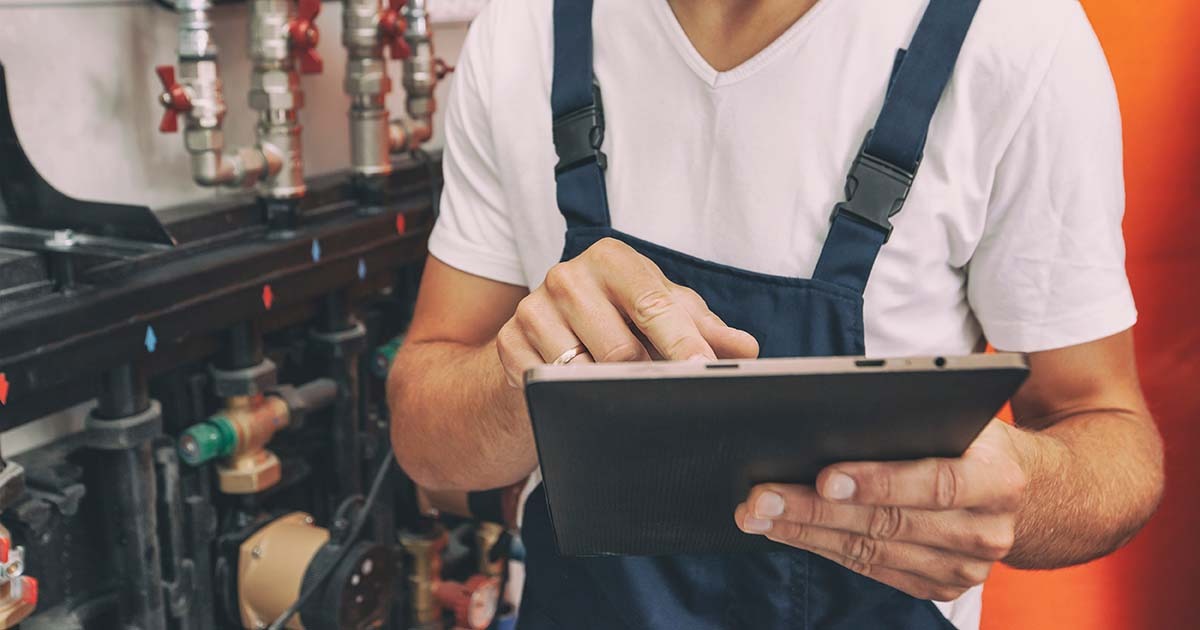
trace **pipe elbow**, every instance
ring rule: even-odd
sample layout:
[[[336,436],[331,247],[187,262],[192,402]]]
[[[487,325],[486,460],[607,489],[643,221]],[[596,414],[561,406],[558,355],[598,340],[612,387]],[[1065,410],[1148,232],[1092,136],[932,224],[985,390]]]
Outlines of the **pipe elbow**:
[[[206,187],[214,187],[224,185],[232,181],[234,177],[234,169],[229,160],[218,150],[205,150],[192,153],[192,173],[193,179],[198,185]]]

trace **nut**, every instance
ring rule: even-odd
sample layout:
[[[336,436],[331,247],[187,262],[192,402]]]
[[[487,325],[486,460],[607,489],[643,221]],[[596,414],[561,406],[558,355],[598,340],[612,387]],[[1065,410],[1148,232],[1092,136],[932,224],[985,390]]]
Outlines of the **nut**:
[[[195,153],[211,151],[221,151],[225,146],[223,130],[212,128],[193,128],[189,126],[184,133],[185,146],[189,152]]]

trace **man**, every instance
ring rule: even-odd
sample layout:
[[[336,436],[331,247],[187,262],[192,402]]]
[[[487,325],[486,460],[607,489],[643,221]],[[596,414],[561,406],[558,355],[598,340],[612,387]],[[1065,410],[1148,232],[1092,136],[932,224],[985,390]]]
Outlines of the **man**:
[[[1029,353],[1032,376],[1012,401],[1016,427],[994,420],[962,458],[895,463],[849,462],[828,467],[812,487],[767,484],[754,489],[732,517],[744,531],[795,549],[759,555],[568,559],[555,554],[541,489],[530,494],[524,515],[528,580],[520,617],[521,628],[975,628],[979,625],[981,585],[995,561],[1026,568],[1058,568],[1107,554],[1126,542],[1152,514],[1162,490],[1161,445],[1137,383],[1130,329],[1136,316],[1123,266],[1120,120],[1111,77],[1083,10],[1073,0],[599,0],[544,0],[494,0],[471,28],[447,113],[446,188],[412,327],[393,371],[390,391],[397,458],[417,483],[438,490],[477,490],[521,483],[538,464],[520,387],[523,371],[540,363],[848,354],[891,356],[970,353],[986,346]]]

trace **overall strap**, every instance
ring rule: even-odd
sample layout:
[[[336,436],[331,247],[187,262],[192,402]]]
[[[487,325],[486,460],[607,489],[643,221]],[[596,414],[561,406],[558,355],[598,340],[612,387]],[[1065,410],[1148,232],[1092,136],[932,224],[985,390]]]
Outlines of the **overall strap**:
[[[883,106],[876,123],[865,139],[847,177],[845,188],[846,200],[835,207],[829,233],[812,277],[863,292],[880,249],[890,236],[892,228],[889,218],[901,210],[920,166],[931,120],[950,77],[979,4],[979,0],[931,0],[907,51],[900,51]]]
[[[604,135],[604,120],[599,88],[593,77],[592,0],[553,0],[554,61],[551,100],[555,149],[559,159],[555,169],[558,205],[566,220],[568,228],[609,225],[610,221],[604,175],[606,156],[601,151]]]

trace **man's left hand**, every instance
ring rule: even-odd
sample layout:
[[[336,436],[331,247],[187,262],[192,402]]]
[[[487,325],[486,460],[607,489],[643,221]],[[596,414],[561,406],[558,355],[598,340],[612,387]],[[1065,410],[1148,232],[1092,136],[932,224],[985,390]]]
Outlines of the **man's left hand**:
[[[1013,547],[1016,516],[1021,505],[1027,481],[1017,443],[1030,436],[998,420],[993,420],[960,459],[934,458],[902,462],[863,462],[835,464],[820,472],[815,488],[806,485],[764,484],[753,488],[746,502],[736,507],[736,521],[741,530],[817,554],[920,599],[950,601],[986,579],[994,563],[1006,556]]]

